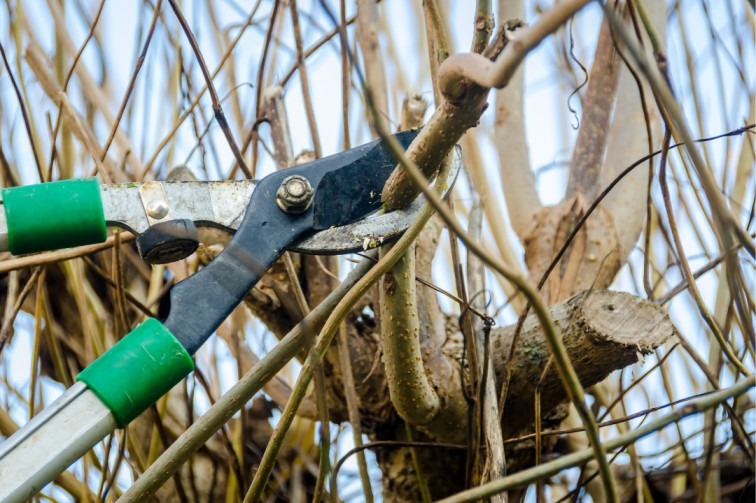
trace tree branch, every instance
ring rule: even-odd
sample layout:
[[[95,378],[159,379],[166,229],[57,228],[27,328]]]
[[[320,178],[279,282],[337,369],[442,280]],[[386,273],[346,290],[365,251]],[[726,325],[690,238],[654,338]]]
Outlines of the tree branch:
[[[440,66],[438,76],[439,86],[443,99],[437,106],[436,112],[407,150],[406,157],[418,166],[426,178],[431,177],[467,129],[476,125],[485,106],[486,98],[491,87],[503,88],[529,51],[536,47],[543,39],[561,26],[565,21],[586,4],[590,0],[564,0],[543,14],[535,24],[521,31],[511,44],[506,42],[502,28],[482,55],[474,53],[449,56]],[[385,209],[389,211],[406,206],[419,194],[420,190],[408,173],[401,169],[396,169],[385,185],[382,194]]]
[[[415,284],[415,248],[413,244],[390,270],[385,274],[380,283],[381,327],[381,335],[386,376],[392,403],[401,417],[411,425],[424,425],[431,421],[439,411],[440,405],[439,398],[429,379],[424,367],[420,343],[420,328],[417,310]]]
[[[518,69],[513,75],[508,85],[502,89],[496,91],[495,96],[494,134],[501,175],[501,185],[504,193],[507,210],[513,229],[522,241],[533,221],[533,215],[542,207],[535,186],[535,182],[530,163],[525,125],[524,108],[524,69]],[[501,25],[508,19],[524,19],[524,9],[523,0],[499,0],[499,17]]]
[[[586,96],[583,102],[583,116],[575,146],[567,186],[566,199],[580,193],[590,200],[595,197],[599,189],[598,182],[603,164],[606,145],[612,111],[617,89],[620,65],[620,59],[615,50],[609,21],[604,17],[597,42],[595,55],[590,74]]]
[[[614,118],[610,127],[605,161],[601,176],[600,187],[606,187],[619,175],[623,167],[652,152],[661,142],[661,121],[659,112],[653,100],[650,87],[645,79],[640,79],[636,71],[630,66],[630,61],[625,61],[621,68],[614,114]],[[623,222],[617,228],[620,250],[620,262],[625,263],[638,238],[646,218],[646,211],[638,211],[646,206],[647,190],[641,189],[648,186],[648,181],[653,172],[653,162],[649,161],[647,170],[639,169],[628,175],[619,188],[610,192],[603,203],[615,222]],[[667,17],[666,2],[652,2],[651,11],[652,19],[660,34],[664,37]]]

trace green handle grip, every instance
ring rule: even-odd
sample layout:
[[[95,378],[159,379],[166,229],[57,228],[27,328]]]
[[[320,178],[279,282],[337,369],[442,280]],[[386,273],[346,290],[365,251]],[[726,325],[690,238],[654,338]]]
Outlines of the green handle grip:
[[[15,255],[58,249],[103,242],[107,237],[106,225],[98,182],[94,178],[85,180],[70,180],[2,189],[2,204],[6,215],[9,251]]]
[[[194,362],[189,354],[171,332],[158,321],[150,318],[136,328],[109,350],[92,363],[78,375],[77,380],[83,382],[112,412],[118,427],[123,427],[129,423],[194,370]]]

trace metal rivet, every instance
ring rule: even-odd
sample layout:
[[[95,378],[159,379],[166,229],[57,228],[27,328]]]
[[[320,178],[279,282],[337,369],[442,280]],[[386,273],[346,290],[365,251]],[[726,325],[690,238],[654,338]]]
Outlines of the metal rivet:
[[[284,212],[291,214],[300,214],[306,211],[309,207],[311,203],[314,191],[309,181],[305,177],[298,175],[292,175],[284,179],[276,194],[277,203]]]
[[[153,218],[158,220],[164,218],[168,214],[169,208],[168,204],[162,200],[153,200],[148,202],[146,209],[148,215]]]

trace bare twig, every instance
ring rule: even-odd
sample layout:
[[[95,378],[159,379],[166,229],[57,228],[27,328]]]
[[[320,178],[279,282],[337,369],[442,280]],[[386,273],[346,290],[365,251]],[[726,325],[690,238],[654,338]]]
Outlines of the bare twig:
[[[29,116],[19,89],[11,69],[3,46],[0,43],[0,53],[2,56],[3,62],[10,79],[19,104],[28,138],[35,161],[39,177],[41,181],[45,181],[45,177],[39,157],[38,150],[36,146],[32,132]]]
[[[105,4],[105,0],[102,0],[86,37],[79,50],[76,54],[63,82],[62,91],[67,91],[68,85],[76,67],[84,51],[94,34]],[[50,159],[45,180],[51,180],[53,164],[55,157],[56,148],[55,147],[57,135],[63,117],[62,108],[59,107],[55,126],[52,134]],[[64,136],[64,145],[66,140],[66,136]]]
[[[175,0],[168,0],[185,34],[194,53],[203,75],[212,101],[212,105],[216,119],[226,138],[238,165],[246,177],[250,179],[253,177],[235,141],[222,108],[220,100],[213,84],[213,77],[210,73],[205,62],[196,40],[180,8],[177,4]]]
[[[506,471],[502,429],[498,407],[497,389],[491,350],[490,332],[493,319],[473,320],[474,333],[480,366],[480,390],[478,395],[479,429],[487,447],[486,463],[481,482],[499,479],[505,475]],[[470,303],[485,313],[486,305],[484,268],[479,258],[471,253],[467,260],[467,273],[470,298]],[[475,197],[469,218],[469,233],[473,239],[480,240],[482,232],[482,206],[479,199]],[[507,499],[496,495],[493,499],[496,503],[504,503]]]

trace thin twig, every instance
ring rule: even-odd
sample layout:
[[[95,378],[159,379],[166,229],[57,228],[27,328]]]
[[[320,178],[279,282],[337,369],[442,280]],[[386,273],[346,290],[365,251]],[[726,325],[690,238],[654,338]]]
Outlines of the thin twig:
[[[19,89],[8,62],[2,43],[0,43],[0,54],[2,57],[4,65],[12,84],[15,93],[18,100],[28,138],[30,143],[30,147],[33,153],[39,177],[41,181],[45,181],[44,174],[32,132],[29,116],[24,103]]]
[[[213,83],[213,76],[210,74],[196,40],[179,6],[177,5],[175,0],[168,0],[187,38],[196,58],[206,82],[207,89],[210,94],[215,117],[226,138],[238,165],[246,177],[250,179],[253,177],[237,145],[229,126],[216,90]]]
[[[62,88],[63,92],[67,91],[68,85],[76,67],[84,51],[94,34],[105,4],[105,0],[102,0],[99,7],[86,38],[75,56],[71,65],[66,75]],[[46,177],[43,181],[49,181],[52,175],[53,163],[55,157],[57,136],[62,119],[62,104],[58,109],[58,114],[52,135],[51,142],[51,152]]]

